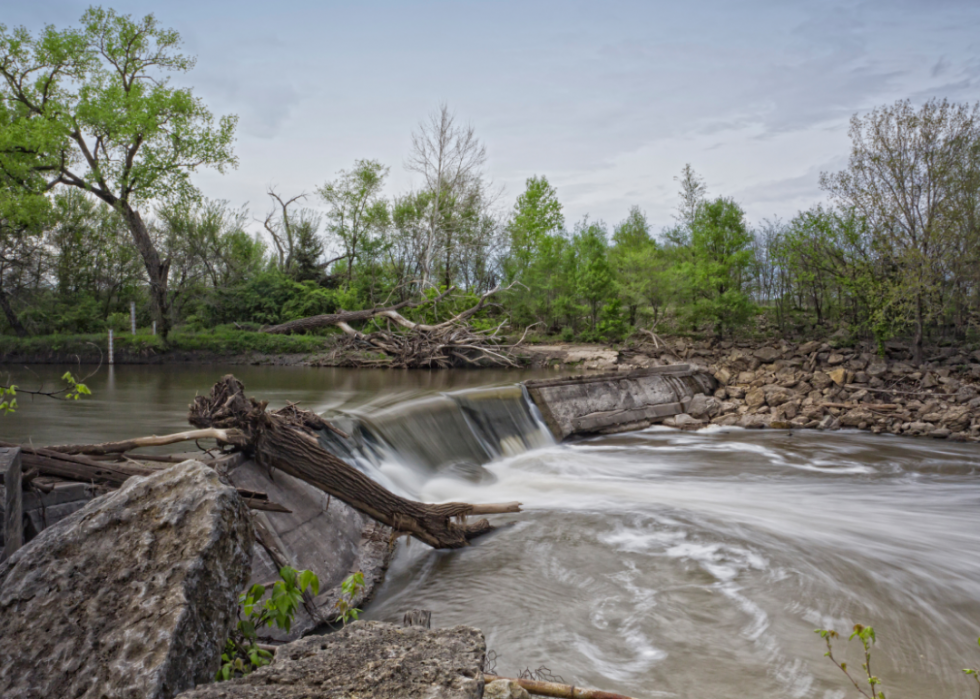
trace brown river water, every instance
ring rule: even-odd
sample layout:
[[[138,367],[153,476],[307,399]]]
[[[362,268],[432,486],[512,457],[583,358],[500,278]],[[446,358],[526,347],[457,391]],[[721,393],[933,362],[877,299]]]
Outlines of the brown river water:
[[[386,582],[362,618],[397,621],[407,609],[431,609],[433,626],[472,625],[483,629],[501,675],[544,666],[567,682],[643,697],[850,697],[858,694],[829,662],[813,629],[828,626],[845,633],[856,622],[874,625],[879,637],[871,665],[889,697],[975,697],[978,689],[960,670],[980,665],[980,454],[979,446],[846,432],[711,430],[693,433],[659,428],[556,445],[545,435],[517,391],[476,391],[549,374],[540,372],[405,372],[274,367],[120,366],[89,379],[94,398],[71,404],[22,396],[19,413],[0,418],[2,438],[37,443],[101,441],[186,429],[186,408],[193,396],[230,371],[243,380],[249,392],[277,407],[288,401],[360,424],[373,435],[373,451],[356,455],[359,467],[406,496],[428,501],[524,502],[526,513],[496,518],[504,527],[464,551],[436,552],[417,542],[400,543]],[[12,367],[15,381],[30,389],[43,379],[51,385],[64,368],[32,367],[38,375]],[[503,422],[521,439],[503,438],[484,426]],[[859,671],[855,642],[838,654]]]

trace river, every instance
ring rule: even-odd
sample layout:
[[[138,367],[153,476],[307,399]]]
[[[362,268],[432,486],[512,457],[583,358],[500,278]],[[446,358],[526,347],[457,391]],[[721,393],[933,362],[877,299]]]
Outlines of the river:
[[[465,398],[471,389],[550,374],[481,371],[409,372],[234,366],[118,366],[89,380],[94,396],[74,404],[22,397],[19,413],[0,418],[4,438],[45,443],[99,441],[186,429],[186,404],[226,372],[236,373],[252,394],[278,406],[290,399],[311,410],[355,416],[369,424],[386,423],[389,445],[375,465],[378,477],[407,495],[426,501],[524,502],[526,513],[495,518],[506,526],[463,551],[436,552],[417,542],[400,544],[386,582],[362,618],[397,621],[408,608],[431,609],[434,626],[472,625],[483,629],[501,675],[545,667],[571,684],[595,686],[640,697],[846,697],[857,693],[825,657],[817,626],[847,632],[855,621],[873,625],[879,635],[872,666],[890,697],[969,697],[978,694],[960,668],[980,665],[980,451],[977,446],[845,432],[710,430],[692,433],[659,428],[559,445],[536,437],[531,450],[469,464],[420,454],[419,443],[457,444],[459,429],[437,418],[444,394]],[[40,378],[18,369],[15,378],[28,389],[44,378],[50,386],[62,368],[34,367]],[[839,655],[861,672],[854,643]],[[402,432],[390,427],[404,415]]]

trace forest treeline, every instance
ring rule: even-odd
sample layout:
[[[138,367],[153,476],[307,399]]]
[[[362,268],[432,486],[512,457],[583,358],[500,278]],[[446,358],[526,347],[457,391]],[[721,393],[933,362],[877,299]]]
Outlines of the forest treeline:
[[[588,218],[567,221],[557,189],[543,176],[532,177],[511,206],[487,177],[485,146],[445,105],[416,127],[405,165],[419,181],[417,189],[386,197],[387,165],[365,158],[304,193],[270,190],[264,218],[202,196],[189,177],[198,167],[233,168],[234,117],[215,118],[191,91],[154,78],[190,69],[192,61],[176,52],[180,37],[148,17],[138,20],[94,7],[83,16],[80,28],[60,31],[50,27],[35,37],[24,30],[0,31],[0,333],[22,335],[98,332],[128,327],[129,302],[136,302],[141,326],[202,331],[226,324],[251,329],[316,314],[389,304],[455,287],[461,292],[453,307],[462,307],[492,288],[504,288],[476,321],[496,324],[507,317],[515,330],[536,323],[536,332],[566,339],[619,341],[638,331],[683,331],[729,336],[755,331],[761,313],[769,328],[785,335],[828,334],[841,328],[882,342],[894,338],[906,339],[919,357],[924,341],[975,337],[980,316],[980,106],[933,100],[918,106],[903,100],[852,118],[850,162],[844,170],[820,177],[827,200],[789,219],[750,224],[738,201],[711,193],[690,165],[679,174],[675,223],[655,232],[638,206],[612,226]]]

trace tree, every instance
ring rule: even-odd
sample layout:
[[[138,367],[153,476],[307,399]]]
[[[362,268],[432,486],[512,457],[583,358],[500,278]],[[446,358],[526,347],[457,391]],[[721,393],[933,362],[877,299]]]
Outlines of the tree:
[[[177,196],[197,196],[189,176],[200,167],[213,167],[220,171],[238,164],[231,150],[237,118],[228,115],[217,121],[190,89],[170,86],[169,74],[188,72],[195,61],[177,52],[181,38],[176,31],[160,27],[152,14],[138,21],[110,10],[90,8],[82,15],[80,27],[60,31],[50,26],[34,38],[24,27],[12,31],[0,26],[0,96],[7,114],[0,139],[0,168],[24,191],[38,191],[38,177],[43,177],[43,188],[72,187],[88,191],[119,212],[124,219],[147,270],[154,315],[164,336],[171,326],[168,293],[169,261],[161,257],[139,210],[154,200]]]
[[[608,260],[608,245],[605,231],[601,224],[583,221],[573,240],[577,263],[575,280],[577,294],[585,303],[588,309],[592,333],[596,332],[600,308],[610,297],[615,287],[613,273]]]
[[[546,178],[535,176],[527,179],[525,191],[519,196],[507,227],[510,243],[511,269],[508,276],[518,278],[526,271],[532,260],[538,253],[545,236],[561,230],[564,226],[564,218],[555,188],[551,186]]]
[[[422,284],[429,285],[437,253],[451,249],[455,232],[452,225],[456,221],[455,210],[465,208],[472,201],[468,191],[475,187],[481,187],[482,169],[486,161],[486,150],[476,137],[472,125],[464,127],[455,123],[455,116],[444,103],[438,111],[430,115],[428,120],[420,123],[417,131],[412,134],[412,153],[406,164],[407,169],[423,176],[426,187],[433,195],[429,203],[425,242],[421,264]],[[448,264],[445,271],[447,287],[450,273]]]
[[[716,335],[721,336],[725,330],[744,324],[751,314],[751,304],[745,292],[752,258],[752,237],[746,225],[742,208],[731,199],[719,198],[704,204],[697,213],[691,228],[690,259],[679,267],[679,276],[687,285],[691,303],[691,316],[693,323],[707,320],[713,323]]]
[[[957,242],[970,215],[962,205],[976,202],[976,196],[962,198],[963,183],[971,181],[980,161],[980,105],[952,104],[945,100],[931,100],[917,109],[907,99],[852,118],[850,128],[852,147],[847,169],[836,174],[822,173],[821,185],[841,206],[853,208],[865,221],[871,233],[877,254],[896,280],[893,312],[905,316],[916,329],[912,345],[915,362],[922,363],[925,327],[943,315],[942,299],[952,258],[960,249]]]
[[[375,222],[387,222],[387,206],[380,196],[389,169],[374,160],[357,160],[352,170],[340,172],[336,180],[327,183],[317,190],[322,199],[331,207],[327,215],[329,221],[328,230],[339,238],[344,248],[347,265],[348,285],[351,281],[359,247],[363,245]]]
[[[267,193],[273,201],[273,207],[263,222],[264,227],[271,237],[278,255],[278,266],[280,271],[299,281],[309,280],[314,281],[322,276],[322,270],[343,257],[336,257],[321,264],[320,259],[323,253],[323,245],[317,233],[321,224],[321,216],[313,210],[304,209],[291,213],[289,207],[307,196],[304,192],[289,199],[283,199],[271,187]]]
[[[655,322],[665,298],[662,252],[650,235],[650,228],[644,213],[634,205],[625,220],[615,227],[613,238],[613,246],[609,252],[610,264],[615,271],[621,301],[626,305],[629,325],[636,325],[639,308],[649,304],[653,307]]]

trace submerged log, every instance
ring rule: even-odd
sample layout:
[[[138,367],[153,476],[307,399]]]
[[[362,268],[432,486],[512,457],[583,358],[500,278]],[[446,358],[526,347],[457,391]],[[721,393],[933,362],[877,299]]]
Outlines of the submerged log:
[[[317,434],[330,426],[315,413],[299,409],[294,405],[275,411],[266,411],[267,403],[245,396],[243,384],[230,374],[216,384],[207,396],[198,396],[190,406],[188,420],[194,427],[237,430],[241,437],[237,443],[254,456],[260,465],[277,469],[302,480],[343,501],[355,509],[388,526],[398,533],[408,534],[435,548],[458,548],[468,545],[468,540],[493,529],[486,519],[467,524],[465,517],[485,512],[519,512],[519,504],[491,505],[474,505],[463,503],[427,504],[403,498],[389,491],[323,448]]]

